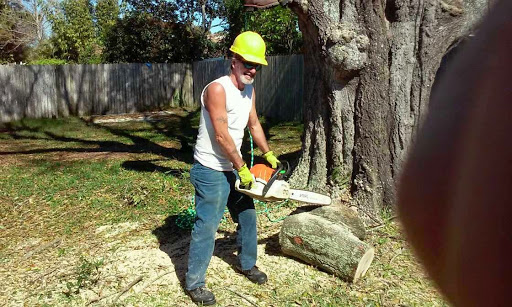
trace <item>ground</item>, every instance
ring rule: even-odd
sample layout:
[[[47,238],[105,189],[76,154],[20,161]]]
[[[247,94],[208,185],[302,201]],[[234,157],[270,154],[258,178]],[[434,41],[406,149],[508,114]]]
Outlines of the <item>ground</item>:
[[[95,118],[79,118],[24,121],[2,125],[0,132],[0,169],[2,176],[0,183],[0,304],[8,306],[78,306],[93,305],[158,306],[194,306],[183,290],[190,230],[178,227],[187,223],[176,222],[191,204],[192,188],[188,180],[191,158],[190,150],[197,125],[197,113],[174,109],[169,115],[156,118],[149,115],[122,122],[99,121]],[[278,236],[283,217],[303,211],[312,210],[311,206],[290,202],[258,204],[259,250],[258,266],[269,275],[268,283],[261,286],[253,284],[235,271],[236,259],[234,225],[227,214],[218,231],[215,253],[208,270],[207,285],[216,295],[219,306],[442,306],[447,305],[435,289],[414,256],[403,234],[399,221],[391,211],[383,211],[383,224],[368,230],[367,243],[376,248],[376,256],[365,277],[353,285],[301,261],[283,255],[279,247]],[[301,125],[296,123],[274,124],[267,120],[264,125],[272,148],[282,157],[292,160],[300,148]],[[246,145],[244,152],[250,156],[250,149]]]

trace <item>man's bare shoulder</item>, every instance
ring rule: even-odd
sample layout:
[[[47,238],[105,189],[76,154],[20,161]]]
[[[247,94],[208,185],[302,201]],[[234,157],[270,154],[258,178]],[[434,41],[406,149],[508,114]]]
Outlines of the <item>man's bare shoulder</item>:
[[[205,92],[205,98],[212,97],[217,97],[220,95],[224,96],[225,95],[225,91],[223,86],[219,83],[218,82],[214,82],[210,84],[209,84]]]
[[[207,86],[207,88],[204,94],[203,101],[204,99],[204,104],[206,108],[210,113],[216,110],[225,109],[226,99],[226,94],[223,86],[220,83],[214,82]]]

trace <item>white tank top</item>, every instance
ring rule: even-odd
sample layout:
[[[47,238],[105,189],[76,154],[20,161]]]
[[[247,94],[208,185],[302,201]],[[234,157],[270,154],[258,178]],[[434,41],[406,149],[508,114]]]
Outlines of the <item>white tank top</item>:
[[[215,137],[215,132],[211,122],[210,115],[204,104],[203,96],[206,89],[210,84],[216,82],[222,85],[226,94],[226,107],[228,123],[228,131],[234,142],[239,154],[241,155],[240,149],[244,135],[244,130],[247,125],[252,105],[252,101],[253,85],[245,85],[243,92],[234,85],[229,76],[223,76],[209,83],[203,90],[201,94],[201,110],[199,130],[194,152],[194,159],[203,165],[218,171],[232,171],[233,167],[232,163],[225,155]]]

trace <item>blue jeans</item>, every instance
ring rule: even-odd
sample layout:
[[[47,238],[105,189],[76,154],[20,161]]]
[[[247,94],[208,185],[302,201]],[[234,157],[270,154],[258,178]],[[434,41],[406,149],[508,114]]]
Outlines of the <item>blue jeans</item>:
[[[214,170],[195,162],[190,172],[190,179],[195,189],[195,204],[197,216],[191,235],[188,263],[188,270],[186,276],[186,289],[191,290],[205,285],[206,271],[214,251],[216,231],[223,216],[226,205],[234,222],[238,224],[236,238],[238,249],[238,259],[243,270],[249,270],[256,264],[257,254],[257,232],[256,213],[253,201],[250,197],[235,190],[234,185],[236,177],[235,171],[223,172]]]

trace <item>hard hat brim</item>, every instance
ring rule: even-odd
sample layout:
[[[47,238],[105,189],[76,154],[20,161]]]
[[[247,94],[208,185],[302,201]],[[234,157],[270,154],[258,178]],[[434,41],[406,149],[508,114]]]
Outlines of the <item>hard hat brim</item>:
[[[238,51],[237,48],[232,46],[230,49],[233,53],[235,53],[241,57],[246,61],[254,63],[259,64],[266,66],[268,65],[268,63],[265,58],[263,58],[255,56],[248,54],[242,54],[242,52],[236,52]]]

